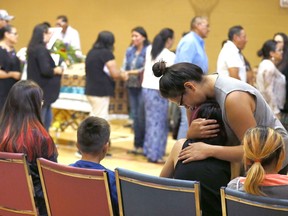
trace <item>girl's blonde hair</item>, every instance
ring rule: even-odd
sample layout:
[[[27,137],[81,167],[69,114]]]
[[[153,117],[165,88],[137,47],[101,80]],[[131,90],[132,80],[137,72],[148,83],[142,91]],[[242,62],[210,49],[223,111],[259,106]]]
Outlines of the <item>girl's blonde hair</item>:
[[[244,150],[244,161],[245,169],[248,169],[246,179],[244,184],[244,188],[246,192],[251,194],[258,195],[265,195],[260,189],[260,185],[264,179],[266,166],[274,164],[276,173],[280,170],[285,157],[285,147],[284,142],[282,136],[278,132],[271,128],[259,126],[254,128],[249,129],[245,134],[242,142]]]

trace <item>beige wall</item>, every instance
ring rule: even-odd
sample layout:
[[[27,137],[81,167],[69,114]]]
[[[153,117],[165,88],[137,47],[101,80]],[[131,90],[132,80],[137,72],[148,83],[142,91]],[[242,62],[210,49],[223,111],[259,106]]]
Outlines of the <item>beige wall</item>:
[[[30,38],[33,27],[40,22],[47,21],[54,25],[56,16],[62,14],[68,15],[70,24],[79,31],[81,40],[82,50],[86,54],[94,42],[99,31],[106,30],[111,30],[116,36],[115,53],[117,61],[120,67],[126,49],[130,42],[130,30],[137,25],[141,25],[147,30],[150,41],[161,28],[168,27],[173,28],[176,34],[175,43],[173,48],[175,49],[182,33],[189,30],[189,24],[191,19],[195,14],[189,0],[148,0],[144,1],[126,0],[44,0],[0,0],[0,8],[6,9],[11,14],[17,17],[10,23],[18,28],[19,36],[19,41],[16,48],[19,49],[27,45]],[[209,60],[210,73],[215,70],[217,57],[223,40],[227,38],[228,28],[237,24],[241,24],[245,29],[249,40],[247,46],[243,52],[253,66],[257,65],[260,60],[256,55],[257,50],[259,49],[264,41],[272,37],[275,32],[282,31],[288,34],[288,9],[280,8],[278,0],[219,0],[218,4],[210,15],[210,21],[211,31],[206,41],[206,48]]]

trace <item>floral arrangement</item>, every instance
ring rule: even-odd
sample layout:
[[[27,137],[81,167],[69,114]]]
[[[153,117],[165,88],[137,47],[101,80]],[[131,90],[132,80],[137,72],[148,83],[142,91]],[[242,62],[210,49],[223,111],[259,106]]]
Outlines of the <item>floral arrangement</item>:
[[[78,63],[83,62],[83,57],[81,51],[79,50],[74,49],[71,45],[67,44],[60,40],[56,40],[53,46],[50,51],[55,54],[59,54],[61,59],[64,60],[68,67],[75,63]]]
[[[22,72],[24,68],[26,63],[27,57],[27,49],[28,48],[24,47],[22,48],[17,52],[16,56],[19,58],[20,62],[20,68]]]

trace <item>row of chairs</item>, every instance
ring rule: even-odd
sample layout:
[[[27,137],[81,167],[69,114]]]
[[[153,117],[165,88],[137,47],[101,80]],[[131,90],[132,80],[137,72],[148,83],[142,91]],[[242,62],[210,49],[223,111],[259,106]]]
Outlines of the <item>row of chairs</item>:
[[[113,211],[111,201],[107,173],[104,171],[71,167],[59,164],[41,158],[37,161],[47,207],[48,215],[55,216],[92,216],[90,215],[108,216],[113,215]],[[120,215],[127,216],[155,216],[194,215],[201,216],[200,203],[200,184],[196,181],[191,181],[163,178],[142,174],[124,169],[119,168],[115,169]],[[0,152],[0,215],[6,216],[33,215],[38,215],[33,196],[33,186],[26,160],[24,154]],[[284,200],[255,196],[226,188],[221,188],[221,192],[223,216],[228,215],[238,216],[245,215],[265,215],[274,216],[288,215],[288,200]]]

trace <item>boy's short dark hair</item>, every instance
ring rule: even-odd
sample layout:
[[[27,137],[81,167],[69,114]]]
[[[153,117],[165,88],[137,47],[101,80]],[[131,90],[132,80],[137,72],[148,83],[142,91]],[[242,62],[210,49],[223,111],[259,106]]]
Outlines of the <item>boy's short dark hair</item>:
[[[84,153],[98,153],[101,151],[103,146],[109,141],[110,135],[110,126],[108,122],[105,119],[97,117],[88,117],[82,122],[78,128],[77,133],[77,141],[79,150]]]

